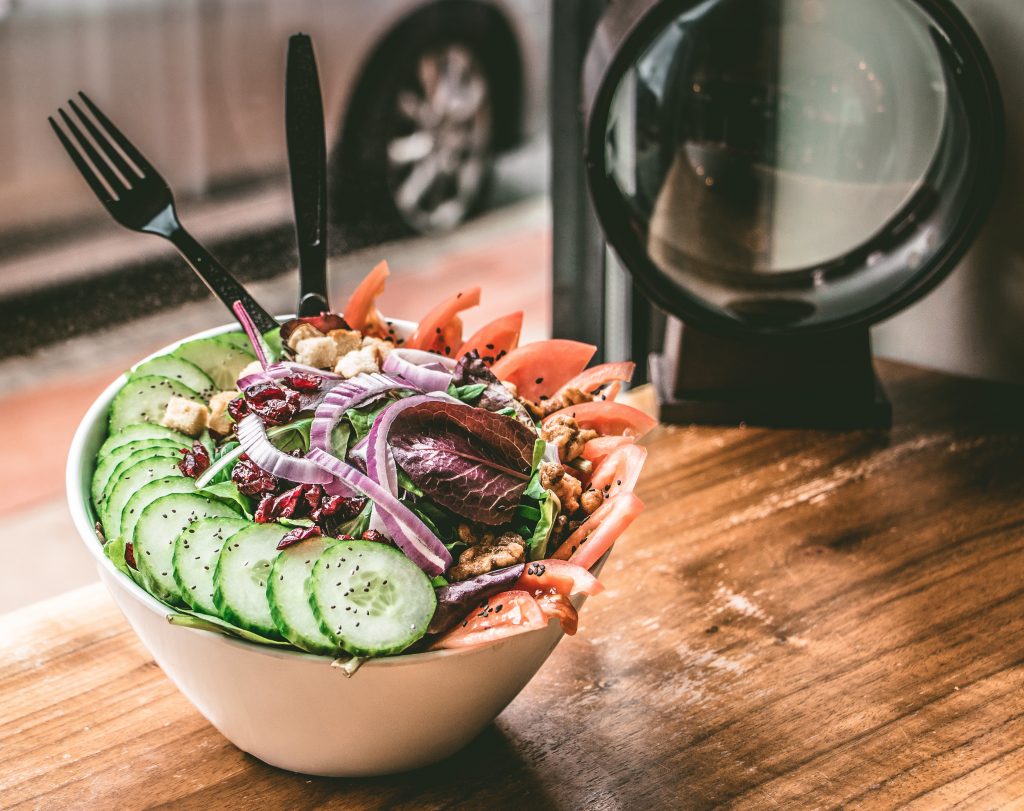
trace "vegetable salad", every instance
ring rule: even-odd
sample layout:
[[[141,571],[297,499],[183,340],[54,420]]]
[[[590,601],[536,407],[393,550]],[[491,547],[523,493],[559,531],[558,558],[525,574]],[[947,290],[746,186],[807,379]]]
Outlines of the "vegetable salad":
[[[574,341],[551,340],[519,345],[522,312],[503,316],[465,338],[461,314],[480,303],[480,288],[466,289],[430,310],[411,331],[385,319],[375,305],[389,274],[382,262],[356,288],[342,312],[289,320],[272,333],[260,335],[238,302],[235,308],[246,331],[190,341],[133,369],[111,404],[108,437],[97,454],[92,490],[98,533],[114,566],[171,609],[170,621],[318,654],[361,657],[476,645],[557,623],[574,634],[578,619],[571,595],[599,593],[601,585],[589,571],[643,508],[633,491],[647,454],[636,441],[655,425],[650,416],[614,400],[634,369],[627,361],[588,366],[596,347]]]

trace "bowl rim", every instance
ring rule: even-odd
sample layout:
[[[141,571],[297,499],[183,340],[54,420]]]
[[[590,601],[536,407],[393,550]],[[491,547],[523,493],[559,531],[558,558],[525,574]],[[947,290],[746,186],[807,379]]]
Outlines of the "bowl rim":
[[[163,604],[116,568],[103,552],[103,546],[97,542],[95,527],[82,483],[85,479],[83,465],[92,466],[92,454],[86,453],[90,434],[98,422],[106,418],[113,398],[128,379],[126,371],[113,380],[97,397],[86,411],[75,431],[69,448],[65,474],[66,497],[72,520],[80,538],[97,565],[113,577],[114,581],[132,598],[154,613],[166,618],[173,609]],[[473,646],[363,659],[360,670],[370,667],[395,667],[410,666],[435,660],[476,654],[510,644],[519,638],[529,636],[531,631]],[[337,656],[315,654],[295,649],[282,649],[212,631],[181,626],[172,626],[175,630],[205,633],[218,638],[220,642],[273,658],[328,663],[338,660]],[[237,323],[226,323],[190,335],[170,343],[134,363],[129,369],[153,358],[170,352],[185,342],[232,332],[242,332]],[[388,319],[389,323],[402,330],[414,331],[416,323],[402,319]],[[293,316],[286,315],[277,317],[282,321]]]

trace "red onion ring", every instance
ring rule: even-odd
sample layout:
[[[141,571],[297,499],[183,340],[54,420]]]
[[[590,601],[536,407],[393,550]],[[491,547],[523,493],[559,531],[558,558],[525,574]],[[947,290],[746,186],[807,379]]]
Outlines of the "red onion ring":
[[[375,511],[380,515],[392,539],[401,550],[426,573],[432,576],[442,574],[452,563],[451,555],[440,540],[433,534],[423,521],[379,484],[352,467],[319,448],[313,448],[309,454],[308,459],[361,492],[373,501]]]

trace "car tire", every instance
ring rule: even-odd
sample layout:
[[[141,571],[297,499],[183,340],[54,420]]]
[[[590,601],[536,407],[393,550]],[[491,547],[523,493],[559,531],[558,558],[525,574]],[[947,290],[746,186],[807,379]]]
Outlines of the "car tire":
[[[372,226],[377,237],[411,233],[432,233],[448,231],[475,213],[486,195],[494,169],[494,68],[482,57],[481,35],[459,24],[459,18],[450,18],[445,24],[410,33],[391,42],[373,60],[346,116],[345,136],[339,150],[335,192],[336,210],[346,224]]]

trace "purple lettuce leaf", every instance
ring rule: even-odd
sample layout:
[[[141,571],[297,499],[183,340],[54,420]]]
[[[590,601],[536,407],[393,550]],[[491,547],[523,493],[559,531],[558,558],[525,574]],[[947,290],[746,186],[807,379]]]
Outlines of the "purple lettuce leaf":
[[[397,417],[390,430],[389,442],[396,461],[414,483],[430,498],[459,516],[487,525],[500,525],[511,520],[530,478],[535,433],[516,421],[480,408],[440,400],[409,407]]]
[[[429,634],[441,634],[449,630],[462,621],[474,606],[496,594],[513,588],[524,571],[525,564],[521,563],[476,576],[470,579],[441,587],[436,590],[437,608],[428,628]]]
[[[480,408],[495,412],[510,408],[514,411],[514,419],[536,432],[535,424],[530,414],[525,408],[499,380],[481,358],[478,351],[474,350],[462,357],[458,363],[453,375],[453,383],[457,386],[463,386],[483,383],[486,387],[475,405]]]

